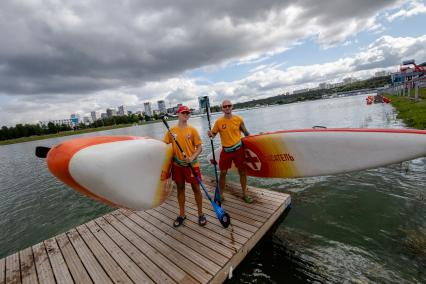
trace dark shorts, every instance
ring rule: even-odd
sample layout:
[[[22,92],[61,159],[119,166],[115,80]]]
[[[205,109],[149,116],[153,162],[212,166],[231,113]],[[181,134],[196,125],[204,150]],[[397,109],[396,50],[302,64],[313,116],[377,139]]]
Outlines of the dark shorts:
[[[231,168],[233,162],[238,169],[245,169],[245,158],[243,146],[237,150],[233,152],[226,152],[222,149],[221,153],[220,154],[219,165],[219,169],[222,170],[227,170]]]
[[[193,184],[199,184],[198,180],[196,178],[189,167],[180,166],[173,163],[172,168],[172,179],[178,184],[184,184],[185,182]],[[202,179],[201,173],[199,167],[194,167],[195,172],[196,172],[200,179]]]

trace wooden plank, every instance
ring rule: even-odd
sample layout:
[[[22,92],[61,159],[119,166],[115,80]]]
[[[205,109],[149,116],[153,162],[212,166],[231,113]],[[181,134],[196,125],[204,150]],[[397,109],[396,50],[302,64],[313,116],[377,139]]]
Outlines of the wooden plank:
[[[252,186],[248,186],[248,190],[249,194],[254,196],[256,199],[260,199],[261,201],[265,203],[269,203],[278,205],[284,201],[286,197],[285,198],[286,193],[275,192],[271,190],[264,189],[258,188]],[[243,193],[242,195],[242,190],[240,189],[240,185],[233,182],[227,182],[225,193],[225,202],[226,200],[226,194],[230,194],[240,198],[242,199]],[[206,184],[211,185],[212,183],[207,181]],[[210,189],[212,193],[213,191],[214,193],[214,189]]]
[[[208,222],[214,224],[218,227],[221,227],[221,230],[232,230],[233,233],[242,236],[246,238],[250,238],[253,233],[249,231],[244,228],[239,227],[231,221],[231,224],[228,229],[223,228],[219,221],[217,219],[216,214],[211,212],[207,215],[208,211],[204,212],[209,219],[213,219]],[[189,213],[195,215],[193,216],[198,216],[197,209],[197,207],[193,204],[189,202],[186,202],[185,206],[185,210],[187,214]],[[177,208],[178,205],[176,200],[173,200],[169,198],[165,203],[176,208]],[[177,215],[178,209],[175,209]]]
[[[20,266],[19,257],[19,253],[15,253],[6,257],[6,261],[5,282],[8,283],[21,283]]]
[[[216,274],[210,283],[222,283],[228,277],[229,271],[234,269],[244,258],[257,243],[271,227],[279,217],[284,211],[287,206],[284,202],[271,217],[254,235],[244,246],[243,248],[239,250],[227,264],[222,267],[220,271]]]
[[[0,259],[0,284],[4,284],[5,283],[5,279],[6,263],[5,258],[1,258],[3,259]]]
[[[244,236],[243,235],[233,231],[234,227],[229,228],[225,228],[221,225],[215,223],[217,222],[207,222],[206,226],[209,230],[213,231],[222,236],[230,239],[240,244],[244,244],[249,238]],[[186,207],[186,213],[187,219],[194,223],[198,224],[198,216],[196,210]],[[174,219],[177,216],[176,207],[171,205],[167,203],[163,203],[163,204],[155,209],[158,210],[166,209],[174,215]],[[245,231],[246,235],[249,232]],[[183,224],[186,225],[186,223]]]
[[[112,283],[112,281],[97,260],[85,243],[79,234],[76,229],[72,229],[66,233],[68,238],[72,244],[77,254],[81,260],[92,280],[96,283]]]
[[[142,218],[139,214],[133,214],[128,212],[130,211],[120,210],[120,212],[126,215],[126,211],[127,212],[127,216],[141,227],[153,234],[156,238],[161,240],[172,245],[175,249],[179,251],[184,255],[185,255],[194,262],[213,274],[217,272],[220,268],[220,266],[206,257],[206,256],[199,253],[198,247],[195,247],[181,241],[167,234]]]
[[[255,195],[251,195],[253,196],[253,202],[250,204],[245,203],[243,199],[238,196],[235,196],[239,193],[234,193],[226,194],[225,192],[225,200],[222,202],[224,206],[225,204],[232,205],[238,204],[243,206],[245,209],[246,207],[245,211],[254,209],[265,213],[270,215],[274,213],[276,209],[280,206],[282,202],[278,203],[273,202],[259,198],[258,199]]]
[[[258,193],[265,194],[269,196],[274,196],[279,197],[277,198],[282,201],[281,194],[287,194],[281,192],[275,191],[272,189],[268,189],[255,187],[250,185],[248,185],[248,189],[253,191],[254,193]],[[227,180],[226,185],[226,191],[229,190],[237,192],[242,193],[241,186],[239,182],[235,182],[233,181]],[[204,184],[209,186],[212,190],[216,190],[215,189],[216,184],[215,179],[208,178],[204,180],[203,181]]]
[[[273,203],[278,204],[285,200],[285,196],[281,193],[259,188],[256,188],[252,186],[248,186],[248,190],[249,194],[254,195],[258,198],[265,200],[265,201]],[[239,188],[239,187],[232,183],[228,183],[230,184],[227,184],[227,190],[229,190],[233,195],[237,196],[242,197],[242,192]]]
[[[127,283],[131,282],[130,278],[127,275],[120,267],[112,257],[98,241],[88,229],[86,225],[81,225],[76,228],[78,232],[87,245],[90,249],[98,261],[102,266],[113,282],[118,283]]]
[[[231,217],[231,223],[232,225],[237,227],[242,228],[252,233],[256,232],[259,228],[251,224],[246,223],[251,221],[248,218],[235,214]],[[217,222],[219,225],[220,223],[217,219],[215,212],[212,211],[211,206],[212,205],[208,204],[203,203],[203,212],[206,216],[210,216],[211,220],[211,222]],[[186,206],[190,206],[196,210],[197,208],[195,203],[196,202],[187,197],[186,202]]]
[[[198,241],[188,236],[177,230],[169,224],[165,224],[165,223],[153,217],[146,212],[139,212],[135,213],[162,231],[167,234],[175,240],[178,240],[196,249],[197,252],[209,259],[220,266],[225,264],[228,260],[228,258],[216,252],[214,248],[210,247],[206,244]]]
[[[74,283],[74,282],[66,264],[61,252],[56,242],[56,238],[53,238],[49,239],[44,241],[44,242],[48,255],[52,268],[56,281],[56,282],[63,283]]]
[[[253,203],[249,204],[245,202],[244,201],[243,199],[238,196],[233,195],[233,193],[230,193],[226,194],[225,192],[225,199],[223,203],[231,205],[235,207],[239,205],[239,209],[250,212],[253,211],[258,215],[262,216],[267,217],[274,213],[276,209],[279,205],[269,203],[269,202],[264,200],[260,198],[256,198]]]
[[[143,212],[135,212],[121,209],[89,222],[58,236],[0,260],[0,284],[4,282],[43,283],[155,283],[220,283],[225,280],[230,270],[235,268],[263,236],[284,211],[290,202],[289,194],[248,187],[256,202],[249,204],[243,203],[241,189],[231,184],[225,195],[224,209],[232,216],[231,225],[226,229],[222,227],[208,201],[203,200],[203,210],[209,220],[205,227],[198,226],[198,214],[195,199],[191,190],[187,190],[186,209],[187,219],[182,227],[174,228],[172,224],[178,212],[178,206],[175,193],[159,207]],[[212,194],[214,188],[207,188]]]
[[[20,256],[20,265],[22,282],[23,284],[30,283],[38,283],[37,273],[36,272],[33,254],[31,246],[19,252]]]
[[[193,218],[191,221],[189,213],[187,214],[187,218],[185,223],[185,227],[188,227],[194,230],[198,230],[203,236],[208,238],[234,251],[238,250],[242,245],[242,244],[233,240],[227,236],[222,235],[217,233],[212,227],[208,226],[209,222],[204,226],[203,230],[199,230],[198,219]],[[170,219],[168,220],[172,220],[177,216],[172,212],[163,207],[159,207],[154,210]],[[168,221],[169,223],[172,221]]]
[[[224,202],[222,205],[222,207],[228,214],[245,223],[253,226],[257,228],[263,225],[263,221],[265,220],[265,218],[259,217],[254,216],[254,215],[234,208]],[[190,202],[196,205],[196,203],[195,199],[192,194],[187,194],[186,197],[186,202]],[[203,202],[203,211],[207,209],[211,209],[212,208],[210,202]],[[263,220],[258,220],[256,220],[260,218]]]
[[[64,232],[56,237],[57,242],[66,263],[75,283],[93,283],[89,275],[77,254],[67,236]]]
[[[122,214],[118,211],[116,211],[111,214],[104,217],[111,225],[122,233],[127,239],[141,250],[145,249],[145,246],[140,246],[138,238],[142,239],[151,245],[155,249],[163,255],[167,257],[172,263],[190,275],[199,282],[205,283],[212,278],[213,275],[200,267],[195,263],[188,259],[186,254],[180,250],[177,250],[170,246],[174,244],[168,243],[156,238],[151,232],[144,229],[132,220]],[[127,227],[125,229],[121,226]]]
[[[249,204],[245,203],[243,199],[243,195],[241,190],[236,190],[231,187],[227,187],[227,191],[224,192],[225,200],[224,202],[227,202],[227,200],[238,201],[242,202],[249,207],[251,206],[255,206],[259,208],[259,210],[269,211],[269,213],[278,207],[285,199],[285,194],[281,194],[277,197],[274,196],[272,197],[261,191],[259,192],[258,190],[251,187],[248,188],[249,195],[253,196],[253,203]],[[212,195],[214,191],[213,190],[209,191]]]
[[[94,230],[97,230],[96,234],[99,239],[104,245],[108,245],[108,250],[115,252],[114,257],[121,266],[125,269],[124,266],[128,266],[127,273],[137,284],[141,281],[148,283],[152,283],[156,282],[167,283],[175,283],[172,279],[157,266],[145,255],[124,237],[121,232],[117,231],[102,218],[98,218],[95,223],[89,222],[88,226],[95,235]],[[137,280],[138,278],[142,278],[142,280]],[[148,246],[146,249],[149,250]],[[99,228],[99,230],[95,229]]]
[[[234,251],[218,242],[214,241],[207,237],[202,233],[209,230],[204,227],[198,226],[196,227],[182,226],[177,228],[169,228],[176,230],[189,237],[210,248],[214,251],[224,256],[225,263],[226,259],[232,257]],[[154,210],[149,210],[145,212],[156,218],[161,221],[165,224],[171,224],[174,220]]]
[[[48,257],[45,247],[44,243],[38,243],[32,247],[36,269],[38,277],[39,282],[44,283],[56,283],[50,263]]]
[[[115,260],[119,263],[122,268],[132,280],[136,283],[154,283],[151,279],[141,268],[143,268],[145,263],[140,261],[140,259],[144,260],[144,257],[137,257],[139,253],[136,247],[134,247],[118,232],[113,229],[109,229],[109,225],[105,226],[104,225],[102,229],[97,223],[105,224],[109,224],[101,217],[95,220],[90,222],[86,224],[89,229],[108,251],[113,255]],[[121,244],[123,240],[130,244],[131,249],[128,251],[126,251],[126,246]]]

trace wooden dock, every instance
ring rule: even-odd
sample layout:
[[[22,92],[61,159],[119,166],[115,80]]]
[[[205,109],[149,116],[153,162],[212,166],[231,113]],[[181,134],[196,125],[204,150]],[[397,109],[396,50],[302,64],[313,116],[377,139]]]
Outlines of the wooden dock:
[[[241,190],[231,185],[225,195],[223,207],[231,217],[231,225],[226,229],[221,226],[208,202],[205,198],[203,204],[208,223],[205,227],[199,227],[195,202],[191,189],[187,188],[186,209],[187,219],[182,227],[174,228],[172,224],[179,211],[175,192],[162,206],[143,212],[134,212],[120,209],[18,252],[0,260],[0,283],[222,283],[244,258],[248,253],[272,226],[290,204],[290,195],[263,189],[250,187],[249,192],[254,198],[253,204],[247,204],[242,200]],[[206,185],[213,192],[213,183],[206,181]]]

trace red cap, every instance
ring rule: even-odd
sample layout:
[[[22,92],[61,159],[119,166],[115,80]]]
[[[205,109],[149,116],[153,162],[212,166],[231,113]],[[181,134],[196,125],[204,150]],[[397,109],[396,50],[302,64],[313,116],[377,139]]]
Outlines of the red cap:
[[[183,105],[179,107],[177,111],[177,113],[186,112],[191,112],[189,108],[186,106]]]

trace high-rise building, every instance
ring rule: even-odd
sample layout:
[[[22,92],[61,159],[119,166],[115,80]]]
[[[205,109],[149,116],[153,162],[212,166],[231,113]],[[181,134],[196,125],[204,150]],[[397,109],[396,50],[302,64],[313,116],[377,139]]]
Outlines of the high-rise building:
[[[78,114],[71,114],[70,118],[73,124],[76,125],[81,122],[80,119],[80,115]]]
[[[91,114],[91,118],[93,122],[94,122],[100,118],[99,114],[100,113],[96,111],[92,111]]]
[[[108,118],[112,118],[112,117],[117,115],[117,113],[116,109],[111,109],[109,108],[105,111],[107,112],[107,116]]]
[[[166,105],[164,100],[159,100],[158,102],[157,100],[158,108],[159,112],[163,114],[167,113],[166,112]]]
[[[200,113],[204,113],[205,111],[206,105],[209,104],[209,97],[207,96],[200,96],[202,97],[198,97],[199,107],[199,109]]]
[[[119,116],[123,116],[128,114],[127,111],[127,107],[124,105],[122,105],[118,107],[118,114]]]
[[[144,105],[145,114],[149,116],[152,116],[153,115],[152,111],[151,104],[150,102],[145,102]]]

